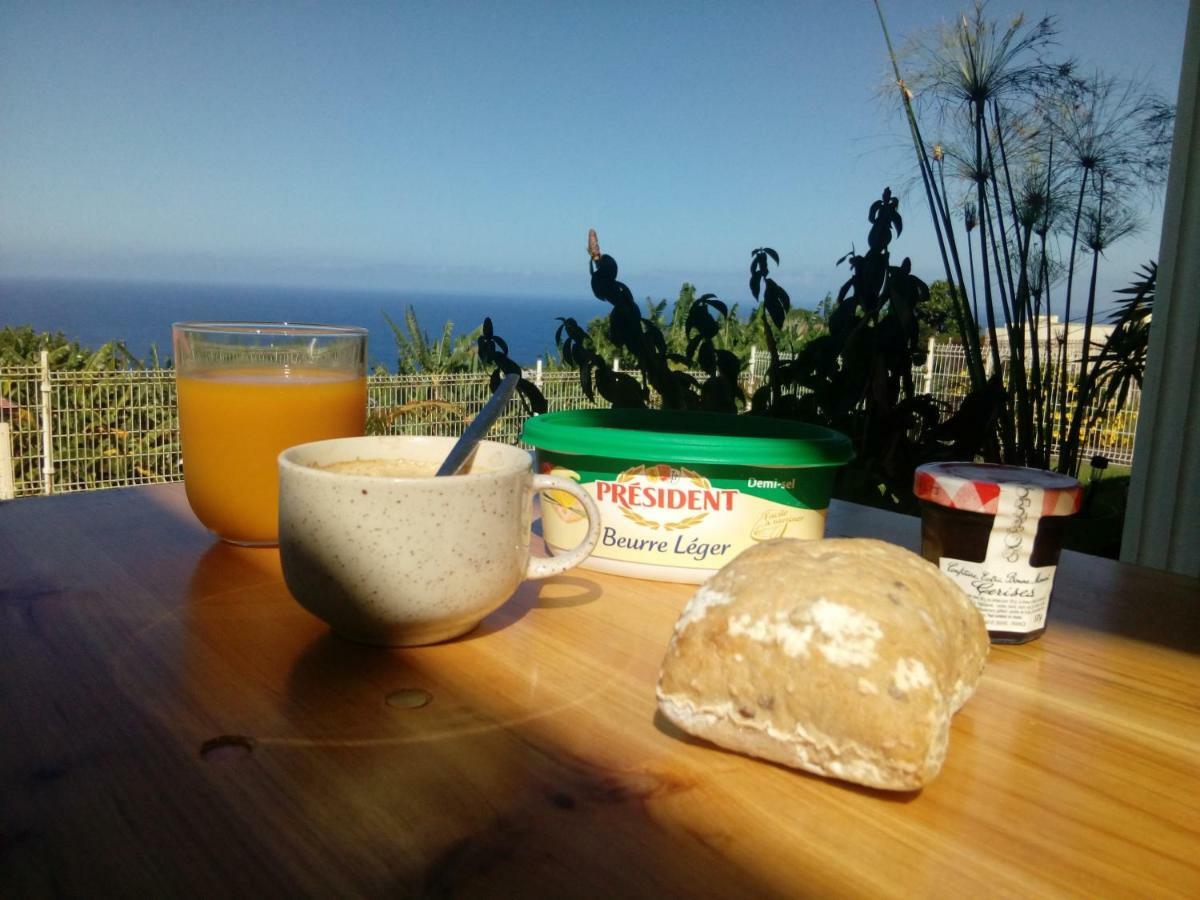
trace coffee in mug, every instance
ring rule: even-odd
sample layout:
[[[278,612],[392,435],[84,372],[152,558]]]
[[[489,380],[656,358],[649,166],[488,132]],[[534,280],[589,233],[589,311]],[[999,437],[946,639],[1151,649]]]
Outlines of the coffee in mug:
[[[593,501],[576,483],[563,478],[532,473],[532,456],[516,446],[482,441],[462,473],[438,478],[433,474],[455,441],[448,437],[380,436],[327,440],[292,447],[279,455],[280,500],[279,511],[280,555],[286,584],[299,603],[346,638],[365,643],[400,646],[434,643],[466,633],[507,600],[523,580],[561,574],[583,561],[599,538],[599,516]],[[583,503],[589,525],[585,539],[575,548],[555,557],[533,557],[530,553],[533,496],[541,490],[565,490]]]

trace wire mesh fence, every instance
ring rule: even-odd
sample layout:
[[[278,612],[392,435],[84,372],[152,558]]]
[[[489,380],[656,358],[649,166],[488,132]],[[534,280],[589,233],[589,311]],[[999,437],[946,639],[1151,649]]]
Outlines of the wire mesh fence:
[[[51,371],[46,366],[0,367],[0,426],[0,476],[0,499],[175,481],[183,478],[173,370],[72,372]],[[369,378],[367,432],[373,434],[458,435],[492,394],[487,373],[459,374],[373,375]],[[931,345],[925,364],[913,368],[914,384],[955,410],[970,388],[962,347],[950,344]],[[1140,395],[1135,391],[1123,411],[1110,415],[1084,435],[1085,457],[1099,453],[1116,465],[1131,465]],[[598,406],[584,396],[576,371],[543,371],[539,368],[524,374],[541,388],[551,411]],[[521,403],[515,397],[489,434],[492,439],[517,444],[525,416]],[[768,363],[765,353],[754,352],[741,382],[748,397],[763,381]]]
[[[1082,459],[1102,454],[1110,463],[1126,467],[1132,464],[1138,412],[1140,407],[1140,389],[1135,385],[1131,389],[1127,404],[1119,411],[1108,411],[1104,417],[1096,417],[1094,403],[1081,431]],[[946,405],[947,411],[956,411],[970,389],[970,378],[967,370],[964,347],[957,344],[939,344],[933,347],[922,370],[925,381],[925,391]],[[1058,351],[1052,360],[1038,360],[1043,377],[1049,372],[1049,388],[1045,392],[1043,400],[1050,415],[1051,455],[1057,455],[1062,429],[1057,414],[1062,394],[1061,367],[1065,365],[1067,377],[1066,391],[1068,415],[1074,410],[1076,391],[1075,379],[1081,356],[1082,342],[1070,342],[1065,349],[1065,357]],[[1011,360],[1010,349],[1006,342],[999,342],[997,348],[1003,377],[1008,380]],[[990,376],[992,367],[989,354],[984,350]],[[1026,371],[1031,369],[1032,359],[1025,359]]]
[[[0,499],[178,481],[183,473],[178,431],[178,413],[173,370],[78,372],[58,372],[34,366],[0,368],[0,423],[7,425],[7,437],[0,431]],[[368,380],[367,433],[372,434],[413,434],[458,436],[491,396],[490,374],[485,373],[421,375],[371,375]],[[550,411],[598,406],[586,398],[575,371],[529,371],[524,374],[544,391]],[[518,444],[525,417],[523,405],[514,397],[488,434],[490,439]]]
[[[50,395],[48,404],[43,396],[42,414],[51,416],[48,430],[42,422],[43,454],[45,437],[50,437],[50,452],[43,460],[51,470],[49,488],[43,482],[43,492],[61,493],[106,487],[156,483],[180,479],[175,392],[173,372],[155,371],[57,372],[49,374]]]
[[[912,375],[916,391],[930,395],[943,404],[947,415],[957,410],[971,388],[964,349],[960,344],[931,342],[923,364],[913,367]],[[1103,417],[1087,416],[1081,433],[1082,459],[1102,454],[1111,464],[1128,467],[1132,464],[1141,390],[1134,386],[1126,404],[1119,412],[1110,411]],[[1071,341],[1064,346],[1056,345],[1054,359],[1038,361],[1043,373],[1048,363],[1052,373],[1061,373],[1061,365],[1067,368],[1067,410],[1074,410],[1076,389],[1074,382],[1082,352],[1082,341]],[[756,351],[751,354],[748,376],[751,384],[761,383],[767,374],[769,359],[766,354]],[[1012,356],[1008,344],[1003,341],[996,344],[1002,377],[1007,380]],[[1060,379],[1053,377],[1045,399],[1050,410],[1058,409],[1062,389]],[[1060,426],[1056,416],[1051,418],[1051,454],[1056,454],[1060,435]],[[989,350],[985,348],[984,356],[989,376],[994,364]],[[1026,368],[1031,367],[1032,359],[1026,358]]]
[[[371,434],[413,434],[457,436],[479,411],[492,393],[488,374],[469,373],[436,375],[372,375],[368,383],[368,408],[367,431]],[[489,433],[491,439],[514,443],[518,438],[523,417],[521,404],[515,399],[510,402]]]
[[[41,483],[42,475],[40,392],[39,382],[42,372],[38,366],[5,368],[0,371],[0,422],[8,426],[5,434],[0,433],[0,480],[4,493],[0,493],[0,499],[17,495],[39,492],[36,488]],[[30,485],[36,487],[33,491],[28,490]]]

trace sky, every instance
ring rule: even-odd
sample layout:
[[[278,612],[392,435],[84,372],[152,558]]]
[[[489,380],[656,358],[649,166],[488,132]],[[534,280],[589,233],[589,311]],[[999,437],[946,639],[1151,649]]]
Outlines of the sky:
[[[929,281],[941,275],[925,200],[913,180],[912,150],[888,84],[889,66],[872,0],[765,2],[416,2],[153,0],[0,0],[0,276],[85,277],[576,297],[588,295],[586,234],[593,226],[636,297],[674,297],[683,281],[748,305],[747,270],[753,248],[771,245],[782,257],[775,274],[796,305],[812,306],[849,276],[837,258],[866,244],[866,210],[887,185],[899,193],[906,229],[891,249]],[[1187,0],[993,0],[988,14],[1005,23],[1017,11],[1058,16],[1062,51],[1110,75],[1141,78],[1175,102]],[[1101,271],[1101,294],[1128,283],[1139,264],[1157,256],[1160,206],[1146,210],[1144,230],[1111,249]],[[965,2],[882,0],[894,41],[951,19]]]

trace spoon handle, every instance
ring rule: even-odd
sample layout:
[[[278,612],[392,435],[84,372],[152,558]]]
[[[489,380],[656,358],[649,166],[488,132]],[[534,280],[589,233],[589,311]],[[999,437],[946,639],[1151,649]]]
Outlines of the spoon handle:
[[[454,475],[461,468],[478,443],[486,434],[509,400],[520,378],[518,374],[512,373],[505,376],[479,414],[474,418],[454,445],[438,470],[436,476]]]

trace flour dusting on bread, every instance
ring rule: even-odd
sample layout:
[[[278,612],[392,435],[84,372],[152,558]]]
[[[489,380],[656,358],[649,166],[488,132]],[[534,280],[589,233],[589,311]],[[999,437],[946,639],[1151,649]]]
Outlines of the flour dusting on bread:
[[[985,624],[968,597],[936,568],[915,554],[885,542],[862,539],[808,541],[773,539],[746,550],[700,588],[679,617],[659,678],[658,698],[663,714],[685,731],[725,747],[801,769],[879,788],[909,790],[921,787],[937,774],[945,757],[951,715],[971,696],[989,650]]]

